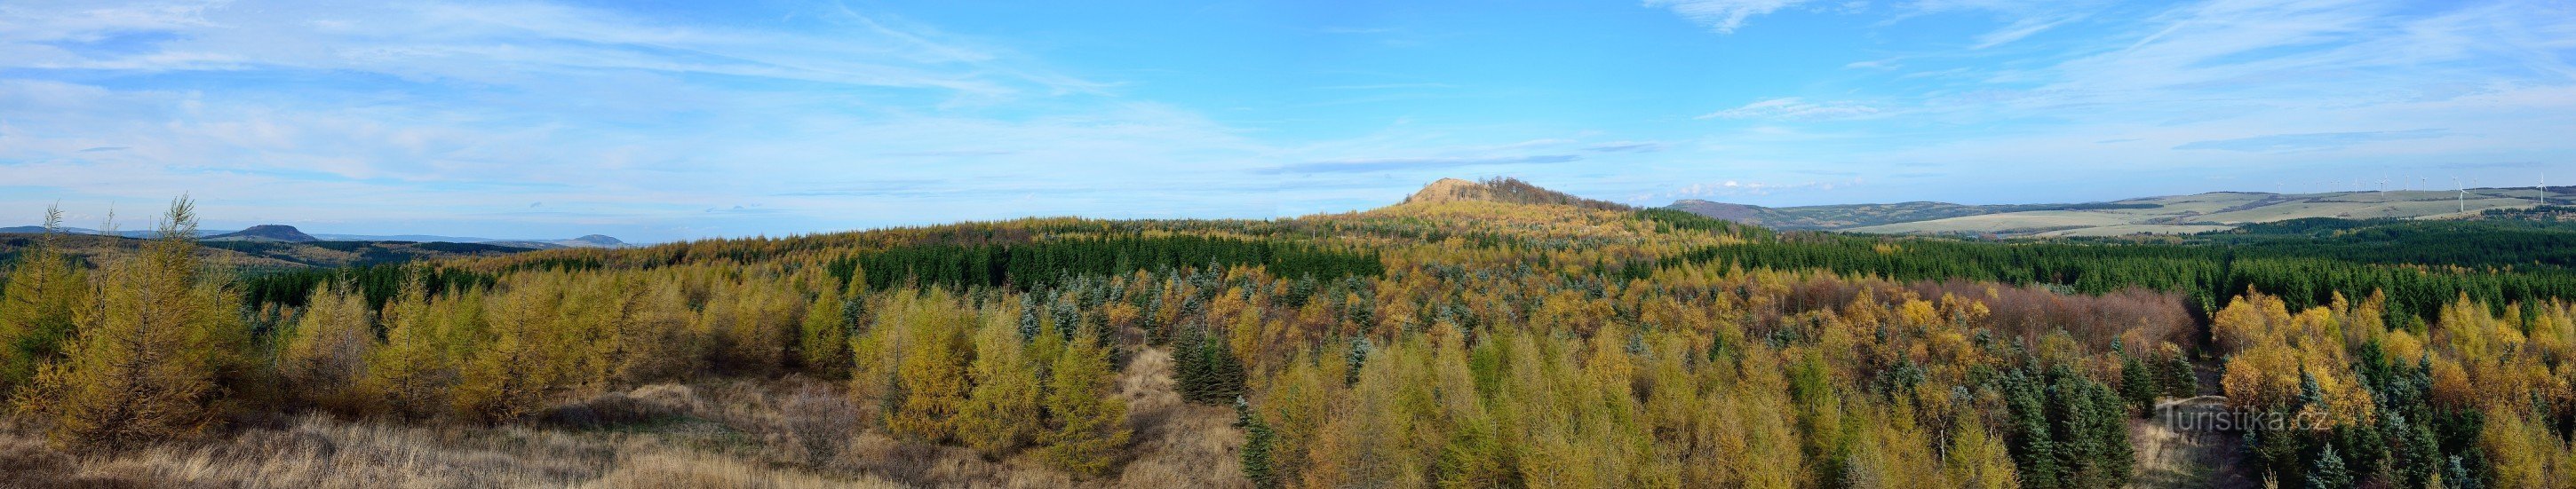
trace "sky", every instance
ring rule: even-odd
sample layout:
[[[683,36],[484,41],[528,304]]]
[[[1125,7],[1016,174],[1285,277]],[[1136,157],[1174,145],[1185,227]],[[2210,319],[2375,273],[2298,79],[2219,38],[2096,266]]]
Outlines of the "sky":
[[[315,233],[557,238],[599,233],[639,242],[807,233],[1030,216],[1271,218],[1382,207],[1441,177],[1513,177],[1583,196],[1650,206],[1691,198],[1774,206],[1928,200],[1968,203],[2080,202],[2213,191],[2315,191],[2536,184],[2550,172],[2576,185],[2576,5],[2560,0],[2397,2],[2342,0],[2147,2],[2068,0],[1833,0],[1089,2],[879,1],[604,2],[73,2],[0,0],[0,225],[32,224],[58,203],[75,226],[145,228],[174,195],[194,198],[209,230],[284,223]]]

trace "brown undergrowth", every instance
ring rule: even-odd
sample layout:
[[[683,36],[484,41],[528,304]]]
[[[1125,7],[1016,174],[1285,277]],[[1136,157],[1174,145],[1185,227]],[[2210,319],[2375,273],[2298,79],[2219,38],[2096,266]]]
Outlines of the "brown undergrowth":
[[[1158,350],[1140,351],[1120,378],[1120,394],[1134,406],[1128,420],[1137,435],[1120,470],[1099,479],[1077,479],[1022,455],[991,461],[966,448],[900,441],[865,426],[842,385],[795,376],[779,379],[728,379],[679,384],[656,384],[561,404],[532,420],[492,427],[451,423],[418,424],[309,415],[234,430],[202,441],[165,443],[106,453],[70,454],[47,445],[33,427],[13,424],[0,428],[0,488],[37,487],[407,488],[490,487],[659,488],[958,487],[1246,487],[1235,458],[1243,438],[1226,408],[1186,404],[1171,390],[1169,355]]]

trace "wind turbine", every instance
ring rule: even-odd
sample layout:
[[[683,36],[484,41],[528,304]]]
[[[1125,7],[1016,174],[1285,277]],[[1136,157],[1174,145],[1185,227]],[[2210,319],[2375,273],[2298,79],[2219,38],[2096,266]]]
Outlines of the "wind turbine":
[[[2458,197],[2459,213],[2465,213],[2465,186],[2460,184],[2460,179],[2457,177],[2453,177],[2455,183],[2455,187],[2458,188]]]

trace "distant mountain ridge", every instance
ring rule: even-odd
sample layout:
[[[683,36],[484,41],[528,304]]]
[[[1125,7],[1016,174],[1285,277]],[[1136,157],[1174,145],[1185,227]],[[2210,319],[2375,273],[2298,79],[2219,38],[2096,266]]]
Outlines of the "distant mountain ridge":
[[[2545,200],[2564,203],[2576,187],[2490,188],[2444,191],[2401,190],[2281,194],[2254,192],[2212,192],[2188,195],[2147,197],[2093,203],[1976,205],[1935,202],[1768,207],[1690,199],[1678,200],[1666,208],[1727,220],[1785,230],[1823,230],[1881,234],[1917,234],[2027,236],[2092,236],[2193,233],[2231,229],[2241,225],[2318,217],[2352,219],[2439,219],[2469,217],[2489,209],[2529,208]]]
[[[535,249],[578,248],[622,248],[634,246],[616,238],[599,234],[593,234],[567,239],[502,239],[432,235],[398,235],[306,234],[292,226],[280,225],[261,225],[236,231],[218,230],[200,230],[197,235],[202,239],[226,241],[337,242],[411,242],[424,243],[437,242],[479,244]],[[17,226],[13,227],[0,227],[0,234],[32,234],[46,232],[42,226]],[[156,231],[150,230],[120,230],[112,234],[128,238],[150,238]],[[97,235],[104,234],[94,229],[66,227],[59,230],[68,234]],[[279,234],[275,228],[282,228],[293,235]]]

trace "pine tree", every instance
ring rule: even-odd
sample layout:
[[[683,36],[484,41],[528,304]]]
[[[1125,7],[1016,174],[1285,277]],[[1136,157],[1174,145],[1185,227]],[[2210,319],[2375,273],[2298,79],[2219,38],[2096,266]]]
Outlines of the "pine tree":
[[[49,206],[46,211],[44,235],[20,256],[18,265],[8,272],[5,289],[0,289],[0,399],[5,399],[16,390],[29,384],[42,364],[59,360],[66,344],[72,337],[81,307],[91,299],[87,273],[71,265],[56,244],[62,213],[57,206]]]
[[[1042,457],[1057,468],[1084,475],[1097,476],[1105,474],[1132,434],[1125,424],[1127,405],[1111,393],[1114,372],[1110,370],[1109,353],[1094,336],[1086,333],[1076,337],[1054,364],[1045,403],[1048,429],[1039,439],[1045,446]]]
[[[156,237],[136,260],[110,265],[80,319],[64,360],[46,365],[37,374],[32,395],[22,396],[26,409],[53,421],[48,437],[58,445],[109,448],[195,436],[215,421],[214,397],[220,392],[219,376],[240,359],[236,311],[227,308],[233,295],[214,281],[204,279],[196,253],[196,220],[192,202],[183,197],[175,200],[160,222]]]
[[[996,321],[987,324],[975,334],[975,356],[968,371],[975,383],[964,408],[958,415],[957,437],[967,445],[989,457],[999,458],[1032,438],[1041,419],[1040,402],[1043,389],[1037,374],[1038,367],[1029,361],[1021,338],[1013,324]],[[998,320],[1006,316],[994,315]]]

